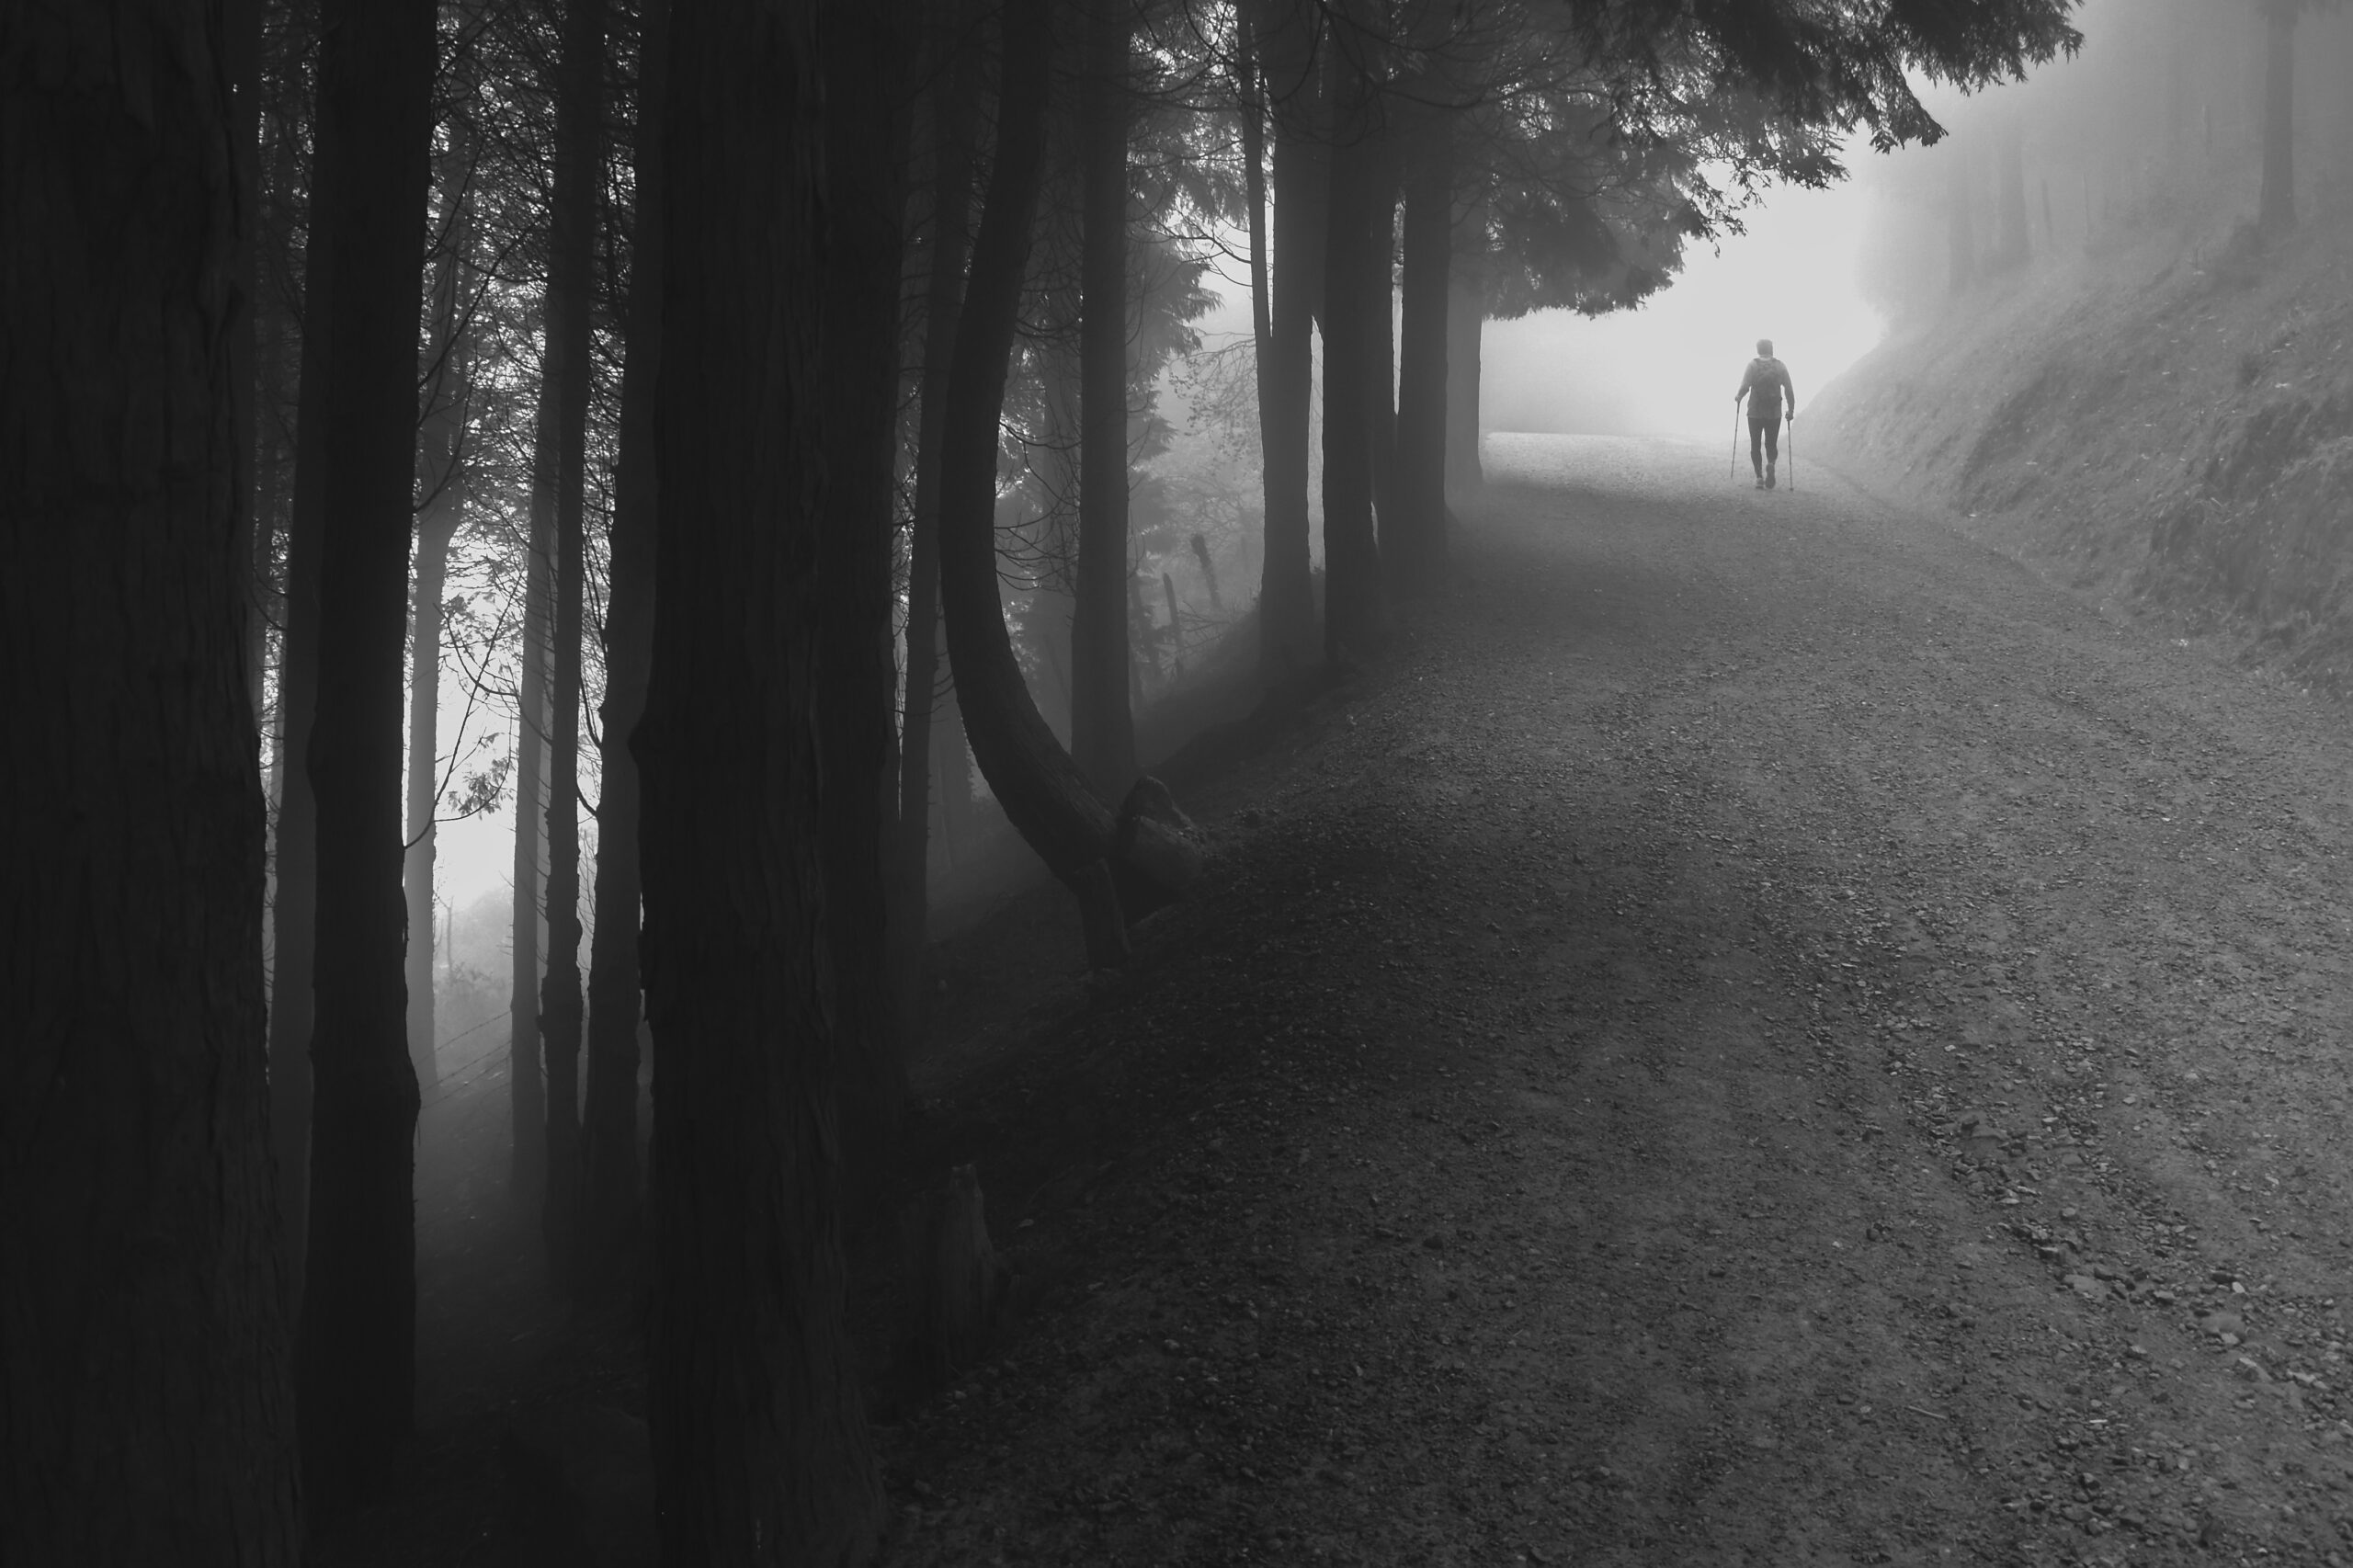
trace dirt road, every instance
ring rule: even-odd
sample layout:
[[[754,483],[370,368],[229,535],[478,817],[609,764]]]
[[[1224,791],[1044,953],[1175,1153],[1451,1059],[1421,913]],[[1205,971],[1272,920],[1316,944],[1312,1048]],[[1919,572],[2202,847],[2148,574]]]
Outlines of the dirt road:
[[[930,1073],[949,1145],[974,1158],[1035,1302],[1003,1358],[885,1434],[907,1562],[1678,1563],[2338,1562],[2353,1523],[2348,1250],[2347,840],[2353,747],[2342,712],[2120,624],[1926,517],[1806,468],[1797,494],[1726,485],[1720,455],[1658,442],[1497,437],[1489,494],[1458,543],[1461,580],[1413,615],[1400,656],[1197,801],[1222,844],[1211,892],[1160,919],[1134,971],[1047,1003],[1042,1041],[966,1040]],[[950,1017],[1021,923],[1011,915],[950,946]]]

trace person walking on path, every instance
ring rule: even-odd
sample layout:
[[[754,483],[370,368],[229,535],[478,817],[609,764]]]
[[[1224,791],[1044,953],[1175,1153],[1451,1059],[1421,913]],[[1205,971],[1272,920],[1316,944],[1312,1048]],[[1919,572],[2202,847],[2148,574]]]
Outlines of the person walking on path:
[[[1776,489],[1779,432],[1786,401],[1786,415],[1793,425],[1796,410],[1793,386],[1786,367],[1774,356],[1772,341],[1761,338],[1756,344],[1757,357],[1749,363],[1734,399],[1736,405],[1745,397],[1749,399],[1747,410],[1753,463],[1758,490]]]

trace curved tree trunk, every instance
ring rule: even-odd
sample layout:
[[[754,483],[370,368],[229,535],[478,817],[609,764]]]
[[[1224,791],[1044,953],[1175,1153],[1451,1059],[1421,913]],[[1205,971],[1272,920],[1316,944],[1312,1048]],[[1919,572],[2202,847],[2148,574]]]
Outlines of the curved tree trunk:
[[[819,685],[828,946],[835,974],[835,1034],[848,1192],[861,1205],[877,1192],[892,1163],[907,1086],[892,1025],[885,903],[897,674],[892,624],[902,268],[904,244],[906,97],[901,86],[902,0],[825,0],[821,33],[826,97],[826,249],[823,343],[827,524],[818,532],[818,579],[829,585],[824,603],[840,634],[824,640]]]
[[[1057,877],[1078,892],[1086,924],[1091,961],[1114,964],[1126,955],[1125,930],[1107,867],[1114,821],[1052,734],[1029,695],[1006,631],[999,589],[995,522],[999,426],[1044,148],[1044,112],[1051,82],[1051,0],[1007,0],[995,156],[956,337],[942,441],[940,542],[942,601],[960,705],[973,752],[1008,818]]]
[[[665,1562],[838,1568],[866,1562],[880,1535],[885,1504],[844,1328],[844,1278],[821,798],[820,643],[839,631],[879,637],[880,628],[846,628],[817,570],[824,513],[820,331],[823,299],[819,62],[813,7],[702,0],[676,11],[665,119],[664,218],[667,253],[695,264],[668,269],[662,298],[665,359],[698,373],[665,379],[657,416],[660,528],[654,653],[645,714],[633,741],[643,787],[644,978],[655,1042],[648,1408]]]
[[[669,0],[646,0],[641,12],[631,266],[608,568],[597,857],[595,879],[582,1137],[584,1282],[597,1290],[620,1279],[636,1248],[640,1213],[637,1115],[639,1069],[641,884],[639,857],[640,780],[629,743],[643,712],[654,608],[653,594],[658,522],[654,419],[661,344],[660,294],[665,267],[662,215],[664,85],[667,75]]]
[[[1326,151],[1322,142],[1315,57],[1317,12],[1302,0],[1271,0],[1269,20],[1262,37],[1265,90],[1271,105],[1276,136],[1271,163],[1274,206],[1267,353],[1261,369],[1261,426],[1266,505],[1260,609],[1262,663],[1270,676],[1302,673],[1317,661],[1309,500],[1313,319],[1322,287]]]
[[[1384,519],[1383,546],[1398,591],[1430,591],[1439,578],[1445,560],[1449,269],[1452,244],[1452,114],[1436,113],[1416,140],[1407,168],[1402,251],[1403,285],[1397,401],[1397,515],[1393,526]]]
[[[0,759],[0,963],[12,1009],[0,1051],[11,1093],[0,1101],[0,1404],[8,1456],[0,1468],[0,1562],[294,1565],[301,1542],[263,1068],[263,806],[243,642],[249,559],[236,552],[233,475],[246,460],[232,409],[235,192],[220,165],[233,108],[210,46],[215,6],[157,3],[111,8],[13,8],[0,61],[0,450],[10,494],[0,513],[0,689],[10,741]]]
[[[946,64],[932,93],[933,167],[932,240],[926,296],[909,561],[907,654],[901,747],[899,809],[888,896],[894,1034],[902,1052],[912,1048],[921,1033],[924,1004],[924,957],[926,949],[930,778],[936,755],[946,764],[946,747],[934,743],[946,714],[934,697],[940,677],[938,538],[939,449],[951,352],[962,299],[973,186],[972,71],[961,59]]]
[[[1072,754],[1086,781],[1105,799],[1120,799],[1138,774],[1131,702],[1128,343],[1128,146],[1131,108],[1126,81],[1132,0],[1088,0],[1086,49],[1078,114],[1082,185],[1079,519],[1072,638]]]
[[[582,688],[586,429],[591,384],[592,271],[601,157],[604,0],[565,0],[558,80],[547,314],[549,365],[557,429],[555,588],[547,824],[550,858],[548,894],[549,950],[540,1012],[546,1073],[546,1173],[541,1219],[551,1273],[560,1290],[575,1285],[579,1194],[578,1070],[585,1008],[580,967],[580,863],[578,751]]]
[[[432,0],[327,0],[323,19],[317,134],[340,175],[332,204],[312,215],[330,239],[334,281],[330,333],[317,709],[307,754],[317,813],[316,1010],[312,1051],[315,1074],[310,1245],[297,1362],[306,1486],[313,1512],[334,1513],[377,1485],[413,1418],[415,1289],[412,1175],[418,1089],[405,1039],[402,876],[402,676],[415,462],[417,340],[436,39]]]

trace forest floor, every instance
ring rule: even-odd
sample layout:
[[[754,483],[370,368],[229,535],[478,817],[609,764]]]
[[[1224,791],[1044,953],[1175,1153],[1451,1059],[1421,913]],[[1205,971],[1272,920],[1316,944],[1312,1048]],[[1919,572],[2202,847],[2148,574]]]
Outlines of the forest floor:
[[[1665,442],[1498,436],[1443,593],[1409,609],[1394,656],[1314,702],[1278,741],[1187,793],[1215,848],[1204,892],[1146,923],[1131,969],[1089,982],[1062,895],[1024,892],[942,946],[934,1051],[918,1068],[926,1155],[975,1164],[1023,1308],[993,1358],[920,1404],[878,1401],[894,1564],[2336,1562],[2353,1525],[2353,1276],[2346,858],[2353,756],[2341,709],[2114,619],[1922,512],[1802,467],[1797,494],[1726,483],[1720,455]],[[626,1335],[528,1314],[485,1336],[524,1267],[448,1186],[421,1204],[426,1433],[404,1493],[337,1562],[525,1562],[483,1446],[536,1409],[633,1405]],[[426,1143],[496,1124],[480,1094],[427,1115]],[[589,1556],[620,1562],[632,1531],[593,1527]],[[469,1553],[401,1554],[394,1539],[460,1539]]]

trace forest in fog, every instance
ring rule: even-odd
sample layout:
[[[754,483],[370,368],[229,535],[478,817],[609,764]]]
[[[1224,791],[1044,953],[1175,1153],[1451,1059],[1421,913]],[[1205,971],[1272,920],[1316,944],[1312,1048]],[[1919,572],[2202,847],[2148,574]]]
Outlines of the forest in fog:
[[[1385,651],[1399,607],[1443,578],[1454,497],[1475,490],[1482,322],[1639,305],[1770,185],[1834,183],[1857,131],[1885,151],[1942,135],[1922,96],[1992,88],[2075,49],[2072,1],[1545,0],[133,0],[106,8],[0,0],[0,636],[6,636],[8,1073],[0,1215],[0,1559],[11,1563],[292,1563],[378,1492],[415,1422],[418,1108],[448,1074],[498,1051],[512,1095],[498,1179],[561,1299],[642,1303],[644,1399],[665,1562],[857,1563],[872,1552],[884,1507],[844,1311],[844,1239],[938,1178],[903,1157],[907,1049],[922,1025],[929,892],[938,866],[998,814],[1076,903],[1087,967],[1120,966],[1136,924],[1196,884],[1205,847],[1177,800],[1141,767],[1152,705],[1222,671],[1269,711]],[[1947,250],[1881,267],[1887,290],[1943,289],[2157,188],[2104,98],[1993,93],[2016,116],[1938,189]],[[2245,82],[2283,59],[2177,4],[2163,102],[2132,86],[2181,169],[2253,129]],[[437,825],[502,811],[516,824],[504,973],[438,962]],[[953,1358],[988,1304],[947,1269],[927,1298],[936,1353]],[[1199,334],[1215,276],[1246,288],[1253,330],[1233,346]],[[2262,222],[2292,220],[2287,183],[2266,157]]]

